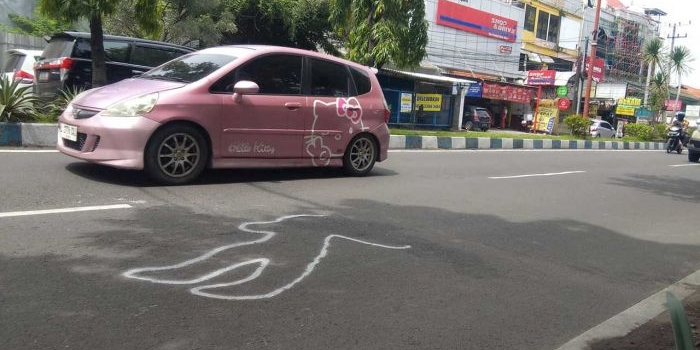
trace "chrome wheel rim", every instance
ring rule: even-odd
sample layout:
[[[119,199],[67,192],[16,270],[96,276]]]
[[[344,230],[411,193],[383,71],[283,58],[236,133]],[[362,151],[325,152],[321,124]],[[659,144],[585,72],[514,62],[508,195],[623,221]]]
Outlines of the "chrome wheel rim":
[[[161,171],[168,176],[177,178],[186,176],[194,171],[201,158],[200,152],[200,148],[196,140],[191,135],[184,133],[177,133],[169,136],[163,140],[158,149],[158,163]]]
[[[374,158],[375,154],[375,150],[374,145],[372,141],[366,138],[360,138],[354,142],[351,148],[350,153],[350,161],[354,169],[361,172],[364,171],[370,167]]]

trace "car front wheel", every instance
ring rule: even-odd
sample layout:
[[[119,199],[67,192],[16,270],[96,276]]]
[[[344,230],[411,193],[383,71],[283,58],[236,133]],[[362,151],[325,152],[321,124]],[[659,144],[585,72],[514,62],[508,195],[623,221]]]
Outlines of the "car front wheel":
[[[372,138],[366,135],[359,135],[351,141],[344,155],[343,162],[344,171],[349,175],[354,176],[363,176],[371,171],[376,161],[378,153],[378,149],[376,144]]]
[[[146,147],[144,158],[144,166],[148,175],[159,182],[171,185],[177,185],[189,182],[198,177],[206,166],[208,151],[208,146],[204,135],[196,128],[190,125],[174,124],[159,130],[151,137]]]

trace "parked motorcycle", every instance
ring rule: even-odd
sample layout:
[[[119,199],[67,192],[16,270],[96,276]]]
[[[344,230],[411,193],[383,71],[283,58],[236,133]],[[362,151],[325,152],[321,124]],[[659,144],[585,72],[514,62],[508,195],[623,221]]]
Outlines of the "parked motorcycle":
[[[679,154],[681,154],[683,149],[683,143],[681,139],[681,127],[673,125],[669,130],[667,134],[667,145],[666,149],[667,153],[671,153],[671,152],[675,151]]]

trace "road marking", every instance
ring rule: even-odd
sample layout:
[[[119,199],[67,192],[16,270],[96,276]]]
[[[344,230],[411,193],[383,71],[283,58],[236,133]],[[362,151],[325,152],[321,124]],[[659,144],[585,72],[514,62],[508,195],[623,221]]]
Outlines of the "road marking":
[[[668,166],[672,167],[679,167],[696,166],[700,166],[700,163],[688,163],[687,164],[683,164],[671,165]]]
[[[0,153],[56,153],[59,151],[57,150],[19,150],[15,149],[5,150],[0,149]]]
[[[49,214],[66,213],[88,211],[108,210],[115,209],[121,209],[132,208],[132,206],[128,204],[119,204],[115,205],[91,206],[80,207],[66,208],[54,209],[42,210],[24,211],[10,212],[0,213],[0,218],[9,217],[23,216],[40,215]]]
[[[532,174],[528,174],[509,176],[501,176],[487,177],[490,179],[508,179],[521,178],[532,177],[551,176],[564,175],[580,173],[585,173],[585,171],[564,171],[566,172],[548,173]]]
[[[583,333],[559,347],[555,350],[585,350],[590,349],[590,344],[599,340],[624,336],[633,330],[656,317],[666,310],[666,292],[671,292],[677,297],[682,300],[689,296],[698,289],[697,287],[700,283],[700,270],[699,270],[664,289],[656,293]]]
[[[502,152],[606,152],[613,151],[636,152],[657,152],[660,150],[646,149],[530,149],[521,148],[517,149],[389,149],[389,153],[434,153],[441,152],[446,154],[453,153],[473,153]]]
[[[263,234],[261,238],[254,240],[235,243],[219,247],[197,257],[172,265],[167,266],[135,268],[121,274],[125,277],[154,283],[172,285],[192,285],[207,281],[228,272],[249,265],[258,265],[254,272],[246,277],[229,282],[196,286],[188,290],[195,295],[224,300],[255,300],[271,298],[276,296],[293,287],[311,274],[315,268],[328,253],[332,239],[337,238],[381,248],[398,250],[411,248],[411,245],[394,246],[379,244],[340,235],[332,234],[325,237],[320,252],[314,258],[312,262],[308,263],[302,274],[291,281],[267,293],[247,295],[233,295],[205,292],[205,290],[217,289],[239,285],[252,281],[260,277],[271,262],[270,258],[258,257],[220,268],[200,276],[189,279],[164,279],[148,276],[143,273],[180,269],[207,260],[217,254],[234,248],[267,242],[278,234],[274,231],[256,230],[248,227],[252,225],[262,225],[278,223],[290,219],[306,217],[322,217],[326,215],[307,214],[283,216],[271,221],[247,222],[240,225],[238,229],[245,232]]]

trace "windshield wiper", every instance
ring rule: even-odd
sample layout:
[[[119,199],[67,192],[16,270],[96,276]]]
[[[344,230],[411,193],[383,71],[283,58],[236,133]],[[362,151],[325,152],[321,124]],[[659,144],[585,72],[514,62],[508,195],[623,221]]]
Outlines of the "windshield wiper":
[[[152,79],[157,80],[163,80],[180,82],[185,83],[190,83],[190,81],[182,78],[170,76],[149,75],[141,75],[140,78]]]

